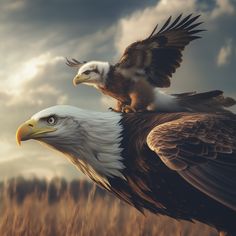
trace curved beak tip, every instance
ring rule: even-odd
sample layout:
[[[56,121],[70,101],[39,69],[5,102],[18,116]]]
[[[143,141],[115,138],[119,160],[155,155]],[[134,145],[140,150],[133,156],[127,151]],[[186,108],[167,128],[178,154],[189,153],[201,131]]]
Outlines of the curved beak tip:
[[[73,80],[73,85],[76,87],[78,83],[78,77],[75,77]]]
[[[16,132],[16,143],[20,146],[22,141],[28,140],[28,138],[31,133],[31,129],[28,124],[33,122],[30,120],[24,123],[19,126]]]
[[[21,146],[21,136],[19,128],[16,133],[16,142],[18,146]]]

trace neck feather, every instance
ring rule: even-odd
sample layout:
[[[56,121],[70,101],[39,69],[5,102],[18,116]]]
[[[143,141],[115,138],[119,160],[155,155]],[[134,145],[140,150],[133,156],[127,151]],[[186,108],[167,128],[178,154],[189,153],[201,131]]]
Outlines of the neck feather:
[[[92,112],[88,114],[80,114],[80,117],[73,118],[75,123],[79,124],[71,130],[72,136],[69,143],[60,143],[60,147],[54,147],[62,152],[83,172],[95,181],[107,186],[109,185],[107,178],[110,177],[117,177],[124,178],[122,171],[124,167],[121,154],[123,149],[120,146],[122,138],[122,126],[120,125],[121,115],[113,112]]]

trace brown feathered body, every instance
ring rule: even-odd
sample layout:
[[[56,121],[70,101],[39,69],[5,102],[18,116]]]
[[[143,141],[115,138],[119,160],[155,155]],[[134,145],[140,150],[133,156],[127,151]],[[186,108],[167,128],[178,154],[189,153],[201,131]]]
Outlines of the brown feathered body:
[[[98,88],[103,94],[111,96],[117,100],[117,105],[115,109],[117,111],[138,111],[145,110],[148,106],[154,102],[155,98],[155,92],[153,87],[144,79],[139,75],[135,75],[130,73],[129,75],[124,75],[120,69],[111,69],[111,71],[109,72],[107,80],[105,84],[101,86],[98,86]]]
[[[219,230],[226,231],[232,236],[236,234],[236,142],[236,116],[232,114],[184,113],[154,113],[150,112],[145,114],[141,113],[136,113],[124,114],[122,119],[123,133],[123,140],[121,144],[123,151],[125,166],[124,174],[127,180],[116,178],[110,178],[111,187],[111,191],[121,198],[141,211],[145,208],[152,212],[170,216],[176,219],[194,220],[198,220],[215,227]]]

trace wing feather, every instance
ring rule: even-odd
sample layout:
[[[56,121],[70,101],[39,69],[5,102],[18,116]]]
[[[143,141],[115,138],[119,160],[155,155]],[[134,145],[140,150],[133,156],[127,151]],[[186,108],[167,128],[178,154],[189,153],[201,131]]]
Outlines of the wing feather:
[[[166,30],[170,30],[170,29],[174,28],[174,26],[178,23],[182,16],[182,14],[180,14],[173,22]]]
[[[157,25],[153,30],[151,34],[144,40],[135,42],[127,47],[123,55],[120,60],[115,66],[116,68],[120,68],[132,71],[140,71],[140,68],[145,74],[145,79],[154,86],[159,87],[170,87],[170,79],[172,75],[180,65],[182,61],[182,52],[186,45],[193,40],[201,37],[197,34],[203,31],[203,30],[195,28],[202,24],[202,22],[196,22],[200,15],[192,17],[192,13],[182,19],[182,13],[172,23],[170,16],[167,20],[163,25],[157,33]]]
[[[160,33],[165,30],[165,29],[169,24],[171,20],[172,17],[170,16],[167,21],[166,21],[162,27],[158,32],[159,33]]]
[[[165,123],[154,128],[149,134],[147,138],[147,143],[148,145],[170,169],[177,172],[187,181],[195,187],[209,196],[228,207],[236,211],[236,116],[232,114],[228,115],[201,114],[195,115],[185,115],[177,120]]]

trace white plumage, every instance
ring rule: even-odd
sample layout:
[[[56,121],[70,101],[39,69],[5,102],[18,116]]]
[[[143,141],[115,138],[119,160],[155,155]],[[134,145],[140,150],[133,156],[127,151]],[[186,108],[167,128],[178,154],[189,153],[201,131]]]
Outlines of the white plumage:
[[[58,128],[52,135],[53,139],[50,138],[50,134],[48,134],[47,138],[41,138],[41,140],[50,146],[60,151],[66,155],[72,163],[76,164],[81,170],[83,172],[96,181],[101,182],[105,185],[109,185],[105,177],[112,177],[114,176],[124,178],[120,171],[124,168],[121,155],[122,149],[119,145],[121,141],[121,137],[122,127],[119,123],[121,119],[121,114],[110,112],[94,112],[85,110],[71,106],[63,105],[59,105],[48,108],[37,113],[30,118],[38,122],[42,119],[53,115],[57,116],[58,121],[54,128]],[[69,139],[70,145],[67,144]]]

